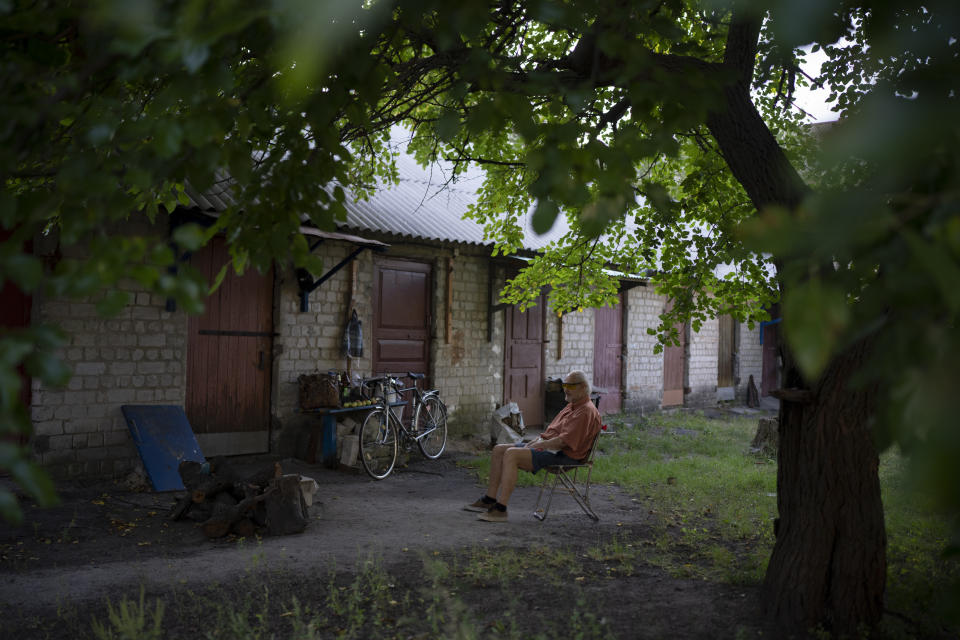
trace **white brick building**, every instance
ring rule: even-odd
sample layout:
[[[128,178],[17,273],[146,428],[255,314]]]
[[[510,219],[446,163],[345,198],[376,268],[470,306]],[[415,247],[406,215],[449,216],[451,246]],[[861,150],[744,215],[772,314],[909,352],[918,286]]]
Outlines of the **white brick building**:
[[[133,281],[121,284],[133,300],[118,316],[104,320],[96,311],[96,300],[72,302],[34,297],[30,321],[62,326],[69,339],[61,354],[74,372],[65,389],[47,389],[34,380],[30,409],[35,429],[32,445],[38,460],[53,471],[75,475],[108,476],[122,474],[139,465],[139,457],[119,407],[131,404],[184,406],[206,455],[264,452],[307,457],[307,437],[320,420],[299,410],[297,378],[300,374],[348,368],[340,345],[350,310],[356,310],[364,330],[364,356],[348,361],[351,372],[367,376],[383,368],[383,345],[415,339],[398,337],[384,312],[388,278],[412,276],[425,287],[421,367],[449,406],[451,437],[486,435],[491,411],[516,397],[519,380],[526,382],[531,419],[544,409],[544,381],[582,368],[593,380],[598,373],[596,330],[599,311],[588,309],[559,317],[546,308],[522,314],[497,302],[497,294],[511,268],[511,259],[493,259],[477,225],[459,219],[465,208],[455,190],[428,208],[403,209],[403,200],[390,190],[350,213],[344,230],[365,240],[390,244],[385,252],[364,251],[307,295],[303,310],[300,278],[289,265],[276,265],[271,275],[255,276],[264,288],[265,330],[239,330],[230,323],[249,306],[241,299],[215,326],[168,307],[168,300],[146,293]],[[624,285],[615,366],[623,411],[648,411],[660,408],[664,390],[664,361],[647,329],[657,325],[668,301],[643,283],[635,281]],[[693,332],[686,328],[683,405],[708,406],[717,403],[718,356],[716,320]],[[762,362],[758,331],[737,327],[736,396],[742,400],[749,374],[760,387]],[[356,237],[329,236],[316,251],[329,271],[359,246]],[[231,381],[212,383],[212,378],[259,376],[251,390],[216,398],[216,389],[233,389]],[[238,423],[209,429],[192,416],[216,416],[240,407]],[[57,254],[56,236],[37,239],[34,251],[47,257]],[[168,234],[167,219],[150,228],[120,228],[116,233]],[[247,340],[260,340],[248,357],[237,354]],[[264,411],[251,427],[238,424],[262,406]],[[513,366],[521,350],[530,369]],[[410,231],[410,220],[425,225],[428,231]],[[197,209],[210,211],[209,202],[197,197]],[[198,388],[214,389],[198,400]],[[424,188],[412,178],[406,186]],[[403,300],[393,313],[407,309]]]

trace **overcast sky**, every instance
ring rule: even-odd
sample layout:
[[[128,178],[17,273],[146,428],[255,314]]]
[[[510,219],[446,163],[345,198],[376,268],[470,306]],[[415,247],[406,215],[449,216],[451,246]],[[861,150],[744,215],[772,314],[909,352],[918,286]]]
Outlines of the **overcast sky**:
[[[795,100],[797,105],[812,116],[811,122],[820,122],[837,120],[838,115],[829,110],[831,106],[824,102],[829,93],[829,89],[825,88],[813,92],[808,88],[798,89],[795,94]],[[825,59],[825,55],[822,50],[816,53],[808,53],[806,63],[802,66],[804,71],[811,77],[817,77],[821,64]]]

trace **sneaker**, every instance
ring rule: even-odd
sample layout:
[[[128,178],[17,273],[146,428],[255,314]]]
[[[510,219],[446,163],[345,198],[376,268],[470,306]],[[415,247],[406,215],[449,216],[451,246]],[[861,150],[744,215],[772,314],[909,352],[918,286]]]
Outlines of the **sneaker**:
[[[481,498],[474,502],[463,507],[464,510],[475,512],[486,512],[496,503],[485,496]]]
[[[506,510],[502,511],[493,507],[488,510],[477,518],[482,521],[503,523],[508,521],[508,515]]]

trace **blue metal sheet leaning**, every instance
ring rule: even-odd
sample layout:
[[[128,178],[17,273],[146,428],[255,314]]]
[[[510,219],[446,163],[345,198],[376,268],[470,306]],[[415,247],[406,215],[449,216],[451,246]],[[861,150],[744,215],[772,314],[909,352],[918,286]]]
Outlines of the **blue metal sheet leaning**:
[[[121,409],[148,475],[156,491],[181,490],[185,488],[179,475],[178,466],[181,461],[188,460],[203,463],[205,459],[182,407],[174,405],[122,405]]]

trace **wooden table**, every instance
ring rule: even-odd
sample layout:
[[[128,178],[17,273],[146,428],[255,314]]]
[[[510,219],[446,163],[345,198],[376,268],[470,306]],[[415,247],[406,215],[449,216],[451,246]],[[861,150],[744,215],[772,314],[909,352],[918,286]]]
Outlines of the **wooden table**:
[[[329,407],[301,410],[305,413],[321,415],[321,460],[323,465],[329,468],[336,468],[340,465],[337,456],[337,416],[360,412],[368,412],[374,409],[379,405],[363,405],[365,406],[339,408]],[[305,461],[311,464],[316,463],[317,429],[311,427]],[[406,402],[390,402],[389,407],[404,406]]]

